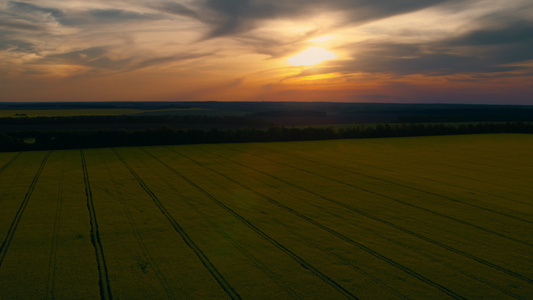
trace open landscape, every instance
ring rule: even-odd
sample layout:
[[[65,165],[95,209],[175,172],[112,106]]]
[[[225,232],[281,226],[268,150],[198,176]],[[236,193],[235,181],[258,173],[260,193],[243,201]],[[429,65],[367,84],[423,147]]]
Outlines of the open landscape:
[[[533,299],[533,1],[425,0],[394,1],[340,0],[160,0],[112,1],[0,0],[0,299],[397,299]]]
[[[269,143],[214,144],[168,146],[127,147],[0,153],[0,299],[143,298],[276,298],[331,298],[508,299],[528,299],[533,295],[533,156],[533,136],[528,134],[486,134],[449,136]]]

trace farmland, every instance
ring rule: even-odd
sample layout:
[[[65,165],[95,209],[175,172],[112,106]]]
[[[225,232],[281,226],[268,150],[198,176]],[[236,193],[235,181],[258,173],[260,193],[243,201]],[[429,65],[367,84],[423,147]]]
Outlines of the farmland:
[[[0,299],[143,298],[234,298],[399,299],[532,298],[533,291],[533,136],[524,134],[488,134],[478,135],[272,143],[217,144],[112,148],[0,153]]]

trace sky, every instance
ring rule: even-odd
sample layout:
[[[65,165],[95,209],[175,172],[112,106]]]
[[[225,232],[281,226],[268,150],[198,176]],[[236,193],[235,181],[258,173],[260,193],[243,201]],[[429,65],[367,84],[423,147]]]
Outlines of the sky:
[[[176,0],[84,1],[70,0],[0,1],[0,102],[55,101],[322,101],[345,102],[514,104],[533,104],[533,1],[529,0],[282,0]],[[311,62],[300,59],[304,55],[313,56]]]

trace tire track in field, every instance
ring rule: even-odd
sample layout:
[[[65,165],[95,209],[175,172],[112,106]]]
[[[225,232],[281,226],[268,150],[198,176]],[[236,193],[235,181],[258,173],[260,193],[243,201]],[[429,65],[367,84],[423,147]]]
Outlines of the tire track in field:
[[[101,299],[111,299],[113,298],[111,290],[107,268],[102,243],[101,243],[96,214],[93,201],[92,194],[87,166],[83,149],[80,150],[81,161],[84,179],[87,205],[89,211],[91,231],[90,232],[91,240],[95,253],[99,275],[99,281],[100,295]]]
[[[488,208],[455,199],[429,191],[406,185],[400,183],[377,177],[363,173],[355,171],[341,167],[320,162],[310,159],[298,156],[299,159],[311,162],[320,165],[340,170],[360,176],[365,177],[395,185],[404,188],[413,190],[451,201],[483,210],[510,218],[520,221],[528,223],[533,224],[533,221],[525,219],[515,216],[511,215]],[[293,168],[312,174],[317,175],[316,173],[276,161],[275,160],[267,159],[274,162]],[[279,152],[275,152],[292,158],[295,156]],[[337,181],[337,180],[330,178],[326,179]],[[266,159],[262,157],[260,158]],[[326,178],[325,176],[322,177]]]
[[[222,236],[228,241],[245,256],[252,262],[252,264],[267,276],[273,281],[277,283],[280,287],[282,289],[289,294],[292,299],[302,299],[291,287],[287,286],[286,282],[284,281],[266,265],[252,254],[246,249],[238,243],[235,242],[225,230],[221,230],[217,224],[209,217],[199,209],[186,198],[180,199],[184,202],[196,212],[200,215],[202,215],[203,219],[213,227],[216,232]],[[144,152],[153,157],[155,157],[150,153],[143,147],[140,147]],[[165,165],[165,167],[169,167]]]
[[[393,294],[399,298],[408,300],[412,299],[402,294],[397,290],[389,286],[381,280],[363,269],[354,264],[351,260],[342,256],[342,254],[338,254],[334,252],[328,252],[328,250],[323,248],[325,245],[318,242],[302,238],[299,242],[306,245],[311,248],[315,248],[323,252],[327,255],[331,256],[337,259],[341,262],[344,263],[344,267],[349,268],[362,275],[368,277],[371,281],[377,285]],[[284,231],[285,230],[296,236],[301,236],[296,230],[292,228],[287,226],[286,224],[275,218],[269,220],[269,222],[274,223],[282,227],[285,227]]]
[[[23,213],[34,190],[38,180],[45,166],[47,160],[52,152],[53,151],[49,151],[43,159],[39,168],[35,175],[21,204],[12,222],[5,238],[0,248],[0,268],[5,257],[21,218]]]
[[[435,215],[466,225],[496,236],[518,243],[528,246],[533,247],[533,244],[505,235],[483,227],[457,218],[441,213],[428,209],[418,205],[414,204],[374,191],[367,189],[348,183],[340,181],[336,179],[291,165],[257,155],[249,154],[250,155],[282,165],[316,176],[356,189],[388,199],[398,203],[418,209],[429,213]],[[368,177],[389,183],[393,183],[392,181],[382,180],[376,177],[366,175],[353,171],[352,173],[365,177]],[[514,218],[522,221],[532,223],[531,221],[526,221],[519,218]],[[226,146],[226,147],[235,151],[233,148]],[[286,156],[293,157],[290,154]],[[441,196],[442,197],[447,199],[447,197]],[[339,166],[338,169],[342,169]],[[396,184],[401,186],[401,184]],[[418,190],[423,192],[423,190]],[[458,200],[453,200],[459,202]],[[329,166],[324,164],[322,165]]]
[[[490,193],[486,191],[482,191],[472,190],[467,187],[454,184],[447,182],[426,177],[415,174],[409,174],[409,176],[420,178],[429,181],[448,186],[461,189],[470,192],[482,193],[488,195],[502,199],[508,201],[522,204],[528,206],[533,206],[533,203],[518,200],[509,198],[506,198],[496,194]],[[338,160],[352,164],[364,165],[378,170],[390,171],[390,169],[362,163],[358,161],[356,161],[345,159],[340,159],[337,157]],[[466,179],[473,180],[484,183],[487,183],[476,179],[464,176],[460,176],[459,174],[452,174],[438,170],[429,169],[429,171],[457,177],[461,177]],[[279,151],[271,150],[271,151],[282,155],[285,153]],[[520,194],[515,192],[516,195],[529,196],[529,195]],[[404,164],[403,167],[410,167]],[[316,160],[312,162],[317,162]],[[328,164],[327,164],[329,166],[333,166]],[[499,186],[506,187],[501,185]]]
[[[12,164],[17,158],[17,157],[21,155],[21,152],[19,152],[15,155],[7,162],[0,168],[0,174]],[[7,186],[9,187],[5,190],[3,192],[0,196],[0,204],[2,203],[6,195],[9,191],[11,187],[12,186]]]
[[[169,148],[166,148],[171,151],[176,153],[192,161],[201,167],[205,168],[215,173],[224,178],[225,178],[251,192],[271,202],[275,200],[249,187],[244,185],[224,174],[214,170],[188,157]],[[357,272],[364,276],[369,277],[371,281],[390,291],[394,294],[401,298],[409,299],[397,291],[381,282],[381,281],[370,274],[361,269],[356,266],[352,265],[347,265]],[[156,157],[154,155],[143,149],[148,155],[157,160],[171,171],[175,172],[175,170],[167,164]],[[347,263],[346,259],[338,255],[334,254],[329,254],[336,257],[343,262]],[[317,247],[313,243],[303,240],[302,242],[312,247]],[[285,225],[280,222],[275,222],[283,226]],[[291,232],[296,235],[298,235],[289,229],[287,230]],[[280,206],[278,202],[276,205]]]
[[[55,287],[55,276],[57,256],[58,241],[58,237],[60,226],[60,221],[62,204],[64,175],[65,164],[62,163],[60,173],[57,198],[56,204],[57,206],[56,213],[54,219],[52,238],[49,261],[48,276],[48,280],[46,290],[46,299],[55,299],[54,291]],[[64,157],[64,152],[63,154],[62,161]]]
[[[226,179],[263,198],[270,202],[271,202],[284,209],[286,208],[280,205],[280,203],[265,195],[237,181],[226,175],[204,165],[198,162],[193,159],[175,151],[172,149],[167,147],[168,150],[188,159],[192,161],[196,164],[213,172]],[[373,282],[401,298],[408,299],[406,297],[394,289],[388,286],[367,272],[361,269],[356,266],[349,264],[348,266],[357,272],[369,278]],[[175,169],[171,167],[167,164],[159,159],[149,152],[143,148],[144,151],[153,158],[157,160],[171,171],[175,172]],[[342,261],[347,262],[343,257],[333,254],[329,254],[336,257]],[[312,245],[310,242],[304,241],[306,244],[316,248],[316,245]]]
[[[130,210],[126,204],[123,196],[119,189],[115,189],[118,196],[116,198],[120,204],[128,220],[129,226],[133,233],[135,239],[145,261],[150,263],[151,268],[164,289],[166,294],[169,299],[174,299],[176,298],[166,278],[159,268],[158,264],[155,261],[150,254],[143,241],[141,235],[140,231],[134,219],[131,214]],[[113,187],[119,186],[118,184],[113,176],[111,175],[109,167],[107,163],[104,163],[104,167],[107,172],[110,176],[110,180]],[[104,156],[100,153],[101,158]]]
[[[0,168],[0,174],[12,164],[17,158],[17,157],[21,155],[21,152],[19,152],[15,155],[7,162]],[[0,204],[2,203],[6,195],[9,191],[11,188],[11,184],[7,189],[3,191],[3,192],[0,196]]]
[[[215,280],[231,299],[241,299],[240,295],[239,295],[216,268],[209,259],[184,230],[163,205],[158,198],[150,189],[140,177],[122,157],[118,153],[113,147],[112,150],[116,156],[130,172],[144,190],[152,199],[157,206],[186,244],[196,255]]]
[[[220,155],[206,150],[197,146],[196,148],[233,162],[242,166],[263,174],[275,179],[295,188],[347,209],[352,211],[357,214],[378,222],[417,238],[423,240],[432,244],[470,259],[511,276],[533,285],[533,280],[529,278],[510,270],[463,251],[437,241],[424,235],[415,232],[385,220],[381,219],[345,203],[317,193],[305,188],[294,184],[290,182],[268,173],[257,169]]]
[[[328,227],[297,211],[262,193],[253,189],[212,168],[208,167],[193,159],[175,151],[169,148],[169,150],[182,156],[190,160],[196,164],[209,170],[253,193],[261,197],[275,205],[302,219],[320,229],[325,231],[371,255],[384,262],[417,279],[418,280],[435,288],[455,299],[467,299],[462,296],[439,284],[431,280],[409,268],[391,259],[368,247]]]
[[[436,172],[447,175],[455,177],[462,178],[473,181],[479,182],[485,184],[502,187],[505,188],[513,188],[513,186],[510,186],[502,184],[498,182],[489,182],[481,180],[477,178],[464,176],[465,175],[458,174],[461,172],[451,173],[440,170],[436,170],[430,169],[431,172]],[[529,197],[527,196],[531,196],[529,194],[525,194],[515,191],[513,191],[514,194]],[[476,171],[478,170],[473,169],[461,168],[465,170]],[[280,154],[285,154],[283,153],[278,151],[272,150],[274,152]],[[449,167],[449,165],[443,164],[436,164],[439,165]],[[512,200],[517,202],[526,204],[528,203],[521,202],[517,200]],[[346,160],[344,161],[348,161],[352,163],[357,163],[359,162],[349,161],[351,160]]]
[[[7,162],[0,168],[0,174],[12,164],[21,154],[21,152],[19,152],[15,155]]]
[[[317,222],[281,203],[266,195],[251,188],[228,176],[193,159],[175,151],[173,149],[166,147],[171,151],[190,160],[196,164],[213,172],[255,194],[276,205],[309,222],[309,219],[314,226]],[[466,276],[514,298],[518,298],[518,296],[512,293],[495,286],[491,283],[484,280],[474,275],[465,272],[455,267],[444,264],[438,260],[428,255],[412,249],[411,250],[422,256],[423,256],[432,261],[459,272]],[[245,165],[226,158],[220,155],[213,153],[201,148],[198,148],[204,151],[253,170],[258,171],[253,168],[248,167]],[[404,247],[403,245],[386,237],[380,236],[382,238],[388,241]],[[327,226],[322,225],[318,227],[323,229]],[[368,274],[363,274],[372,278],[374,277]],[[360,244],[354,241],[350,241],[351,244],[355,243]],[[337,232],[336,236],[343,234]],[[380,285],[382,283],[372,280]],[[330,229],[326,232],[332,233],[329,230],[334,231]],[[277,177],[271,176],[275,178],[279,180]],[[345,240],[350,238],[345,237]],[[386,288],[390,289],[389,287],[385,286]],[[412,274],[405,272],[410,275]]]
[[[303,268],[308,270],[323,281],[331,286],[346,297],[350,299],[359,299],[343,287],[338,283],[326,275],[321,272],[302,258],[287,248],[264,232],[254,225],[249,221],[233,210],[185,176],[156,157],[150,154],[154,158],[162,164],[168,167],[173,172],[192,186],[202,193],[216,204],[228,212],[245,225],[251,229],[277,248],[286,254],[301,265]]]
[[[409,174],[409,176],[419,178],[428,181],[447,186],[460,189],[465,191],[469,193],[481,193],[505,200],[506,201],[518,203],[528,206],[533,206],[533,203],[529,202],[526,202],[514,199],[502,197],[503,196],[491,193],[485,191],[481,191],[469,189],[468,187],[457,185],[427,177],[414,174]],[[391,171],[385,168],[372,165],[365,164],[365,166],[384,171]],[[340,160],[350,163],[355,163],[360,164],[362,163],[343,159]],[[451,175],[443,172],[438,172],[445,174]],[[437,171],[432,170],[433,172],[437,172]]]
[[[474,168],[465,166],[463,159],[459,160],[452,161],[453,165],[451,165],[457,167],[457,164],[459,164],[461,169],[470,171],[479,172],[481,172],[479,170],[475,168],[476,165],[479,166],[486,168],[496,169],[497,170],[506,169],[509,171],[516,171],[507,167],[500,167],[474,161],[471,159],[479,159],[479,157],[477,156],[465,156],[463,153],[462,158],[466,157],[467,158],[466,163],[473,165]],[[519,180],[524,180],[523,178],[512,176],[507,175],[502,177],[512,179]],[[522,166],[526,166],[528,165],[522,164],[520,165]],[[493,158],[490,162],[494,162]]]

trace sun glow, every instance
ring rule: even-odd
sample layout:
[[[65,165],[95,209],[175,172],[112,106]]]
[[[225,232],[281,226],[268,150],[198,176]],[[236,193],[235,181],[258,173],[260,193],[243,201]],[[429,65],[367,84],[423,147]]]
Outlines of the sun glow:
[[[309,40],[311,42],[323,43],[327,41],[331,40],[334,38],[331,36],[323,36],[321,37],[320,37]]]
[[[288,61],[290,65],[297,66],[310,66],[315,65],[326,60],[330,60],[338,57],[331,51],[325,50],[324,48],[318,47],[309,47],[308,49],[296,55],[289,58]]]

